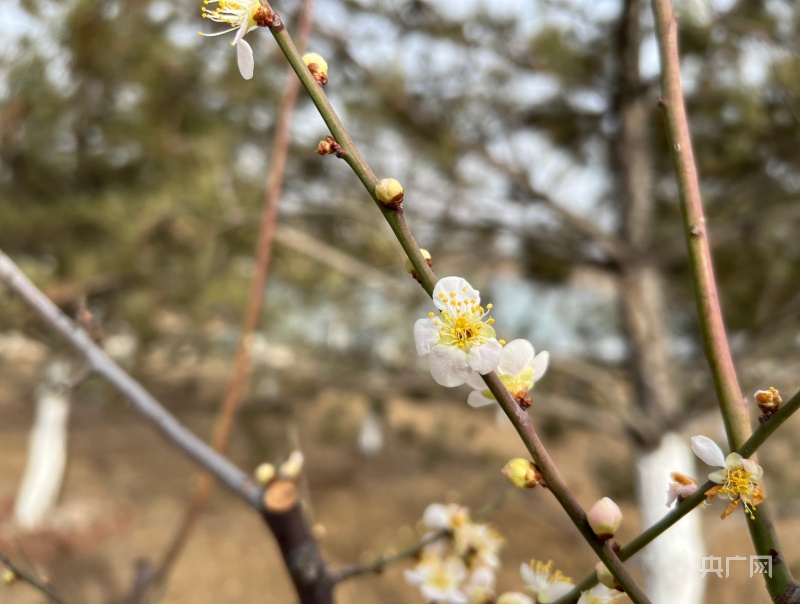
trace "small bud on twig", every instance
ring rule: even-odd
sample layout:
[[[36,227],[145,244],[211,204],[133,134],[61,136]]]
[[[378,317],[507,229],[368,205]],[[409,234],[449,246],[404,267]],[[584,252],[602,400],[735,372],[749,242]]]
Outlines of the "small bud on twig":
[[[317,83],[321,86],[327,85],[328,80],[327,74],[328,70],[328,64],[322,56],[316,53],[308,53],[303,56],[303,60]]]
[[[275,477],[277,472],[274,466],[268,463],[262,463],[255,469],[254,474],[256,482],[266,487]]]
[[[532,461],[522,458],[514,458],[503,467],[501,471],[506,477],[510,483],[520,488],[533,488],[543,482],[543,478],[538,468]]]
[[[345,154],[344,149],[338,144],[334,138],[327,135],[325,140],[320,142],[316,150],[316,153],[322,155],[332,154],[337,156],[338,158],[342,158]]]
[[[405,266],[406,270],[418,283],[422,284],[420,277],[409,258],[405,258]],[[424,249],[420,249],[420,252],[429,267],[432,268],[432,259],[431,255],[428,251]]]
[[[602,540],[607,540],[613,537],[620,525],[622,519],[622,515],[620,510],[616,503],[608,497],[604,497],[593,505],[587,514],[587,519],[594,533]]]
[[[759,390],[755,392],[754,396],[756,403],[763,414],[759,419],[762,424],[769,420],[774,413],[779,409],[782,402],[782,399],[778,390],[772,386],[767,390]]]
[[[380,180],[375,189],[375,195],[379,202],[385,206],[394,209],[398,208],[403,201],[404,191],[402,186],[396,179],[390,178]]]
[[[19,577],[11,568],[5,568],[2,573],[2,580],[5,585],[11,585],[17,581]]]
[[[304,462],[304,455],[299,451],[293,451],[285,462],[279,467],[279,473],[282,478],[289,480],[296,480],[299,476],[302,470]]]
[[[603,562],[598,562],[595,567],[596,575],[599,582],[610,589],[621,591],[623,591],[621,587],[613,575],[605,565]]]

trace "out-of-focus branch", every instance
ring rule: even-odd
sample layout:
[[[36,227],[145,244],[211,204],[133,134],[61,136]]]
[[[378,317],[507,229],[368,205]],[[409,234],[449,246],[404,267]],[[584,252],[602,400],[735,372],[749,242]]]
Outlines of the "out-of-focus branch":
[[[276,121],[276,128],[255,254],[255,269],[250,285],[240,338],[232,370],[214,427],[211,444],[215,451],[224,452],[227,447],[237,411],[244,393],[250,366],[250,342],[262,311],[264,293],[267,281],[289,146],[292,121],[300,89],[300,84],[290,69],[285,81],[283,94]],[[205,472],[200,475],[198,484],[181,522],[153,578],[154,587],[159,588],[165,584],[187,541],[190,533],[211,495],[215,480],[212,474]],[[298,39],[302,48],[310,33],[313,21],[314,0],[303,0],[298,21]]]
[[[57,604],[66,604],[64,600],[49,586],[39,580],[36,576],[21,569],[6,556],[0,553],[0,562],[12,573],[13,577],[11,580],[18,579],[27,583],[45,595],[51,601]]]
[[[585,512],[569,489],[543,445],[531,423],[528,413],[522,409],[507,390],[495,372],[482,376],[484,381],[514,426],[541,473],[549,489],[554,495],[583,537],[614,576],[632,601],[636,604],[650,603],[648,597],[630,574],[612,548],[610,541],[603,541],[596,536],[588,522]]]
[[[624,561],[629,559],[666,531],[691,511],[706,500],[705,493],[717,484],[709,480],[698,488],[694,493],[678,504],[661,519],[632,540],[619,551],[619,558]],[[765,441],[793,414],[800,408],[800,393],[797,393],[765,423],[759,426],[748,440],[736,451],[744,458],[750,458]],[[593,572],[586,577],[568,594],[558,600],[554,604],[567,604],[577,601],[581,592],[591,588],[598,583],[596,573]],[[762,507],[759,506],[759,515]]]
[[[105,379],[115,390],[127,398],[138,412],[153,424],[164,436],[261,514],[273,533],[302,604],[330,604],[332,600],[332,581],[296,497],[286,497],[285,480],[272,483],[265,492],[246,474],[182,425],[135,380],[109,358],[92,340],[87,333],[74,323],[35,287],[6,254],[0,251],[0,280],[84,358],[93,372]]]
[[[661,106],[665,117],[673,162],[678,182],[685,235],[687,241],[705,352],[711,371],[731,450],[738,449],[751,434],[750,420],[742,396],[726,336],[712,264],[697,170],[694,158],[680,77],[680,59],[678,49],[677,22],[670,0],[651,0],[660,55],[662,90]],[[793,579],[781,550],[766,508],[762,505],[755,520],[747,522],[756,553],[773,557],[773,573],[764,577],[771,597],[776,600],[795,589]]]
[[[424,550],[425,547],[435,542],[444,537],[447,533],[441,530],[428,535],[415,544],[395,554],[388,556],[382,556],[364,564],[357,564],[346,566],[334,574],[334,582],[338,584],[351,578],[364,574],[379,573],[384,570],[387,566],[406,559],[414,557]]]

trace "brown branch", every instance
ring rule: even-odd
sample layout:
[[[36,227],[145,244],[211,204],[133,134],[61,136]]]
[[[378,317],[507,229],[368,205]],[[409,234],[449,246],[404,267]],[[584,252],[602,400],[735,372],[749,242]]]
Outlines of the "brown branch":
[[[291,501],[291,505],[270,505],[270,500],[283,481],[274,482],[265,492],[246,474],[187,429],[136,381],[108,357],[92,340],[87,333],[74,323],[34,286],[6,254],[0,251],[0,280],[86,360],[93,372],[105,379],[115,390],[128,399],[136,410],[149,421],[171,442],[261,514],[278,542],[285,563],[302,604],[332,604],[332,581],[297,500]]]
[[[727,339],[712,264],[699,181],[685,107],[680,76],[680,60],[678,48],[677,21],[670,0],[651,0],[661,63],[662,97],[660,104],[665,117],[673,162],[678,182],[685,235],[687,241],[705,353],[710,367],[731,451],[739,449],[752,433],[749,417],[739,385]],[[794,588],[794,580],[787,566],[765,506],[761,505],[756,519],[747,523],[756,552],[760,555],[771,555],[774,561],[772,575],[764,577],[771,597],[777,600]]]
[[[43,581],[39,580],[36,576],[23,570],[15,564],[6,556],[0,553],[0,562],[8,568],[13,574],[14,579],[18,579],[27,583],[45,595],[53,602],[57,604],[66,604],[66,602],[55,592],[51,586],[46,585]]]
[[[290,68],[287,74],[282,98],[276,121],[276,128],[255,255],[256,268],[250,284],[247,303],[234,364],[213,430],[211,445],[216,452],[224,452],[229,441],[236,414],[240,406],[250,368],[250,356],[249,352],[251,337],[259,322],[272,252],[280,198],[282,190],[289,147],[292,120],[301,85]],[[210,472],[203,472],[180,524],[152,580],[154,589],[163,589],[175,564],[183,551],[193,527],[207,504],[213,490],[215,478]],[[313,22],[314,0],[304,0],[300,10],[298,28],[301,48],[310,34]]]

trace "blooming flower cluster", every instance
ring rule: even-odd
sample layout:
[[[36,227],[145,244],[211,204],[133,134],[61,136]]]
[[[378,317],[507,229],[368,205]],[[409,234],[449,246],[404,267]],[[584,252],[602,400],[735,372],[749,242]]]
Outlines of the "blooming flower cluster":
[[[502,382],[524,409],[531,405],[529,393],[546,371],[549,356],[546,351],[536,355],[533,346],[525,340],[515,340],[504,346],[505,342],[497,339],[493,326],[494,320],[488,316],[493,305],[482,306],[479,291],[474,289],[464,278],[452,276],[441,279],[435,286],[432,297],[439,314],[431,312],[427,318],[418,320],[413,329],[418,355],[428,357],[431,374],[435,381],[443,386],[452,387],[467,383],[475,389],[469,396],[468,403],[476,407],[496,402],[493,395],[485,386],[480,376],[496,370]]]
[[[720,493],[727,495],[730,502],[721,517],[725,518],[731,514],[741,501],[746,513],[754,520],[754,510],[764,499],[763,493],[759,484],[763,473],[762,468],[752,460],[742,458],[739,453],[731,453],[726,457],[718,445],[707,437],[701,435],[691,438],[692,448],[696,455],[708,465],[722,468],[709,474],[709,479],[719,485],[707,491],[706,495],[709,499]]]
[[[434,601],[440,604],[488,604],[494,601],[495,570],[500,566],[499,551],[503,543],[502,537],[489,525],[472,521],[466,508],[456,505],[431,504],[424,513],[422,522],[429,532],[444,531],[446,537],[432,543],[424,549],[420,560],[413,569],[405,571],[404,576],[407,582],[418,587],[422,596],[429,602]]]

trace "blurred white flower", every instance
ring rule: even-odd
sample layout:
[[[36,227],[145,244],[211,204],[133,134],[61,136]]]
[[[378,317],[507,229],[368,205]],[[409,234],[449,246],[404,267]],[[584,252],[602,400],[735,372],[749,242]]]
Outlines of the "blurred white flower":
[[[360,452],[364,455],[370,457],[379,453],[383,447],[383,431],[380,416],[374,411],[369,411],[365,416],[363,420],[359,431],[357,444]]]
[[[454,543],[456,553],[466,560],[471,567],[484,566],[494,569],[500,567],[499,551],[503,544],[503,539],[490,525],[479,523],[467,522],[456,529]]]
[[[506,592],[498,597],[495,604],[534,604],[532,599],[526,595],[518,592]]]
[[[502,350],[497,368],[497,373],[511,395],[525,407],[530,406],[529,392],[533,389],[535,382],[541,379],[545,373],[549,362],[549,353],[545,350],[536,355],[533,345],[525,339],[517,339],[508,343]],[[480,407],[496,402],[494,396],[486,387],[479,374],[473,373],[467,378],[467,383],[475,389],[468,397],[468,404],[474,407]]]
[[[423,515],[423,522],[427,528],[433,531],[438,530],[445,530],[451,532],[469,521],[469,513],[467,508],[454,504],[447,505],[435,503],[429,505],[426,509]]]
[[[243,39],[245,34],[258,26],[254,18],[256,14],[263,7],[258,0],[204,0],[204,4],[219,4],[214,10],[208,10],[203,6],[202,11],[202,16],[216,22],[225,23],[236,29],[236,35],[234,41],[230,44],[237,47],[237,63],[242,77],[249,80],[253,77],[254,69],[253,51],[249,44]],[[200,32],[202,36],[209,37],[216,36],[232,32],[234,28],[211,34]]]
[[[669,483],[667,491],[667,507],[671,506],[676,500],[680,503],[684,501],[686,497],[694,493],[697,489],[697,485],[694,480],[687,476],[674,471],[671,475],[672,481]]]
[[[419,586],[421,594],[428,602],[437,602],[437,604],[469,604],[466,595],[461,591],[460,587],[467,574],[467,570],[462,560],[455,557],[449,557],[444,559],[436,557],[426,557],[412,569],[404,571],[404,578],[411,585]]]
[[[624,594],[616,590],[612,590],[602,584],[598,584],[588,591],[582,592],[580,599],[578,600],[578,604],[613,604],[619,600]]]
[[[522,564],[520,570],[521,575],[527,589],[536,595],[538,604],[547,604],[560,598],[572,590],[574,586],[570,579],[554,568],[553,562],[544,563],[533,559],[529,564]]]
[[[492,305],[480,306],[480,294],[463,278],[452,276],[441,279],[435,286],[432,299],[440,314],[429,313],[429,318],[417,320],[414,327],[414,336],[417,353],[421,356],[428,356],[431,374],[436,382],[447,387],[454,387],[465,383],[472,372],[487,374],[496,368],[500,360],[502,345],[497,339],[492,324],[494,320],[487,317]]]
[[[487,604],[494,601],[494,595],[495,573],[491,568],[485,566],[481,566],[472,571],[464,587],[464,592],[467,597],[470,604]]]
[[[726,457],[717,444],[707,437],[701,435],[691,438],[692,448],[696,455],[708,465],[722,468],[708,475],[711,481],[717,483],[721,487],[712,489],[707,493],[710,498],[719,492],[727,495],[731,502],[722,515],[723,519],[732,513],[741,501],[746,512],[750,517],[754,518],[753,510],[763,501],[763,494],[759,485],[764,470],[752,460],[743,458],[740,454],[733,452]]]

